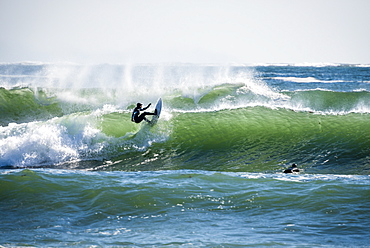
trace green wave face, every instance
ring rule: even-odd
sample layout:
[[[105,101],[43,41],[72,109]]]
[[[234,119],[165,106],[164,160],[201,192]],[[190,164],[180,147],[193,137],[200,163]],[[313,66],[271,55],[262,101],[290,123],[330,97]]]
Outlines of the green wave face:
[[[143,124],[135,124],[130,121],[131,109],[135,104],[130,102],[120,107],[116,105],[121,90],[102,91],[97,89],[66,90],[62,91],[46,90],[34,91],[28,88],[13,89],[9,90],[1,89],[2,97],[3,127],[7,134],[3,136],[5,141],[13,137],[21,151],[14,155],[4,142],[3,163],[7,166],[25,166],[33,164],[40,166],[52,164],[76,168],[131,170],[194,169],[232,171],[277,171],[291,163],[298,163],[315,172],[324,168],[326,172],[338,172],[337,167],[349,173],[364,174],[368,165],[369,135],[368,114],[354,111],[367,104],[368,92],[350,92],[346,93],[321,91],[288,92],[260,95],[252,92],[240,84],[224,84],[216,87],[197,89],[196,97],[185,96],[178,93],[164,96],[164,110],[159,122],[153,128]],[[65,95],[79,97],[74,101],[65,101]],[[56,136],[57,142],[47,138],[48,131]],[[8,125],[18,121],[20,126]],[[30,154],[39,158],[30,159]],[[46,129],[45,133],[39,133],[41,129]],[[28,141],[33,138],[36,145]]]
[[[110,114],[102,118],[101,126],[107,135],[114,136],[121,140],[119,144],[122,154],[113,159],[116,163],[113,168],[127,170],[164,169],[198,169],[232,171],[271,171],[278,170],[290,163],[296,163],[303,164],[312,171],[325,168],[330,172],[336,170],[338,166],[347,172],[356,173],[362,173],[368,162],[369,133],[368,116],[360,114],[334,115],[322,115],[306,112],[297,112],[285,109],[278,109],[274,110],[264,107],[251,107],[238,109],[207,112],[200,112],[172,113],[170,119],[161,121],[153,128],[143,125],[139,128],[126,120],[130,117],[126,114]]]

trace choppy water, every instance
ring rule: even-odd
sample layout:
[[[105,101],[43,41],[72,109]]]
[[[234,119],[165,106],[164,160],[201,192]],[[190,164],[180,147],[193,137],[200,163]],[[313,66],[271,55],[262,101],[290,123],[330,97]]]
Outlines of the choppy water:
[[[49,247],[72,246],[183,247],[292,246],[304,247],[321,246],[368,246],[370,239],[367,229],[369,225],[370,111],[370,67],[366,65],[293,65],[226,66],[204,65],[101,65],[87,66],[68,64],[22,63],[24,64],[0,64],[0,168],[0,245]],[[154,128],[144,123],[137,125],[130,121],[131,112],[136,102],[155,103],[160,96],[164,100],[164,106],[161,117]],[[293,163],[298,164],[301,172],[297,174],[285,174],[281,172]]]

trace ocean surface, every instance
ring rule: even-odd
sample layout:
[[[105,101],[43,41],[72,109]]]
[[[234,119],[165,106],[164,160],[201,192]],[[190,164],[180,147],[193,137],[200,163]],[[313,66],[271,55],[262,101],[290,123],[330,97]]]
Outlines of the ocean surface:
[[[11,247],[258,247],[370,247],[370,65],[340,64],[274,64],[244,65],[152,64],[118,65],[111,64],[89,65],[58,63],[0,63],[0,246]],[[162,114],[155,126],[130,122],[131,113],[137,102],[152,104],[148,111],[154,111],[155,102],[161,97],[163,102]],[[298,165],[299,173],[282,173],[294,163]]]

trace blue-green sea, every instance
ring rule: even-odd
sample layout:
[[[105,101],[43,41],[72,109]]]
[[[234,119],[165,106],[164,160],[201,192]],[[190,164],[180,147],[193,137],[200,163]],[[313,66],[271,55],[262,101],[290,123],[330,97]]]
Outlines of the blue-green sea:
[[[0,247],[251,247],[368,247],[370,243],[370,88],[370,65],[342,64],[275,64],[247,65],[147,64],[121,65],[111,64],[85,65],[66,63],[27,63],[0,63]],[[162,113],[156,125],[130,122],[131,112],[138,102],[152,106],[146,111],[154,111],[155,103],[161,97],[163,101]],[[299,173],[282,173],[293,164],[297,164]]]

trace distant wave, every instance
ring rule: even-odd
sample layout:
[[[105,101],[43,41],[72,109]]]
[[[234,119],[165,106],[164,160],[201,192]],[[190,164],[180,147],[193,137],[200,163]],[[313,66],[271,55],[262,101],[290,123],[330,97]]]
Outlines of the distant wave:
[[[313,77],[303,77],[305,78],[297,77],[275,77],[271,79],[278,80],[287,81],[291,82],[304,83],[314,83],[312,82],[319,83],[342,83],[346,81],[342,80],[320,80]]]
[[[246,64],[246,66],[276,66],[285,67],[289,66],[294,67],[370,67],[370,64],[366,64],[346,63],[335,63],[325,62],[327,63],[319,62],[315,62],[311,63],[256,63]]]

